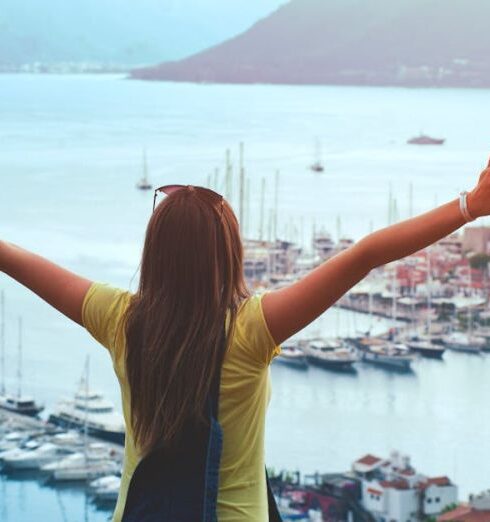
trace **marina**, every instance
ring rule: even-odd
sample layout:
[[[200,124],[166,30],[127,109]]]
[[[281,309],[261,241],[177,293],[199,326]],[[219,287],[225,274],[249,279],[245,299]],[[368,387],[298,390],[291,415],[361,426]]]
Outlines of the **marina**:
[[[393,450],[388,458],[367,454],[354,461],[349,469],[343,472],[321,472],[317,470],[312,474],[303,474],[298,471],[269,471],[273,493],[276,497],[283,520],[302,520],[306,522],[320,522],[326,520],[355,520],[361,522],[374,522],[389,515],[392,520],[422,521],[428,516],[437,516],[458,504],[458,486],[447,475],[429,476],[420,472],[412,465],[410,457]],[[69,491],[84,495],[84,520],[96,520],[88,513],[110,513],[116,502],[121,479],[122,449],[119,445],[103,443],[74,431],[63,432],[53,425],[28,416],[0,410],[0,492],[19,480],[40,484],[41,488],[54,488],[59,497],[61,491]],[[59,503],[62,520],[71,520],[66,514],[60,496]]]
[[[136,189],[135,182],[142,177],[142,148],[148,152],[148,178],[155,187],[169,183],[208,184],[225,194],[226,149],[234,181],[229,194],[238,215],[239,143],[244,142],[244,216],[246,232],[246,265],[252,287],[259,292],[289,284],[338,249],[391,222],[428,210],[469,188],[487,155],[488,138],[474,133],[474,127],[484,127],[490,116],[487,92],[419,89],[183,85],[124,82],[121,76],[2,75],[2,151],[0,169],[10,174],[2,178],[0,217],[4,238],[41,254],[84,276],[134,291],[142,241],[152,205],[151,192]],[[470,286],[466,251],[486,251],[485,230],[471,226],[433,248],[371,274],[293,342],[321,338],[389,337],[390,328],[397,328],[396,342],[408,345],[414,339],[445,349],[441,358],[418,357],[402,372],[359,360],[353,364],[354,372],[339,372],[309,364],[300,371],[287,364],[272,363],[272,395],[266,423],[266,463],[275,469],[298,470],[304,474],[350,469],[353,459],[366,454],[387,455],[394,447],[409,455],[429,477],[448,476],[457,483],[461,499],[488,487],[490,448],[485,441],[490,425],[484,413],[490,393],[488,343],[475,355],[441,345],[444,335],[468,331],[467,311],[471,305],[473,334],[488,339],[488,282],[484,262],[472,268]],[[121,411],[118,384],[107,352],[78,327],[5,278],[0,285],[6,294],[5,388],[15,398],[17,386],[18,315],[23,317],[23,392],[45,406],[40,418],[46,420],[64,396],[72,401],[88,353],[91,360],[91,386]],[[98,511],[87,496],[85,484],[49,486],[18,473],[0,476],[0,495],[8,501],[0,506],[0,518],[8,522],[31,522],[42,508],[48,521],[107,520],[111,511]],[[405,141],[422,128],[447,140],[443,147],[411,147]],[[324,173],[310,172],[314,137],[321,139]],[[391,291],[394,267],[397,273],[395,311]],[[427,284],[427,257],[431,258],[432,281]]]

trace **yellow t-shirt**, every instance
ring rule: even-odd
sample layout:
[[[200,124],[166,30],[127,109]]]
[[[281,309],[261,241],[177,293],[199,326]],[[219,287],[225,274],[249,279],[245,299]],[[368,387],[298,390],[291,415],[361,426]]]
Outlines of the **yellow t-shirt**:
[[[221,376],[219,411],[219,421],[223,429],[223,446],[217,507],[219,522],[259,522],[268,520],[264,456],[265,415],[270,396],[269,365],[273,357],[280,352],[280,347],[276,345],[267,327],[262,310],[261,301],[263,293],[244,300],[238,312],[235,331],[228,351],[225,356]],[[100,283],[93,283],[88,291],[83,302],[82,315],[83,325],[94,338],[109,350],[120,386],[126,429],[124,464],[120,491],[112,522],[120,522],[124,509],[129,482],[140,458],[132,436],[130,421],[130,393],[125,371],[125,338],[122,318],[131,298],[131,293]]]

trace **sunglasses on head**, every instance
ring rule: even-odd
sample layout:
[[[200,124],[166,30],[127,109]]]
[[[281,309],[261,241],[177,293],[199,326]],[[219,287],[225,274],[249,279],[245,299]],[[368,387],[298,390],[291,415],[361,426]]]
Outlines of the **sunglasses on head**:
[[[224,200],[223,196],[212,190],[204,187],[188,185],[180,185],[174,184],[172,185],[166,185],[155,189],[153,203],[153,211],[155,210],[156,200],[158,193],[162,193],[166,195],[169,195],[179,190],[188,189],[186,190],[192,191],[194,190],[201,195],[209,199],[213,203],[219,204],[220,208],[220,218],[223,212]]]

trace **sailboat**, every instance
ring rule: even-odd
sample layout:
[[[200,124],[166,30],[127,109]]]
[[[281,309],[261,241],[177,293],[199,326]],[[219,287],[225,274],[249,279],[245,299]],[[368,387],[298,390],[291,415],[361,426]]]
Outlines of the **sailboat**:
[[[467,308],[468,328],[466,332],[458,331],[453,332],[443,337],[443,341],[447,348],[456,351],[461,351],[471,353],[480,354],[486,343],[484,338],[473,333],[473,322],[471,304],[469,303]],[[472,285],[471,274],[471,266],[468,266],[470,294],[471,292]]]
[[[321,146],[319,141],[317,138],[315,145],[315,159],[313,163],[311,164],[310,169],[315,172],[319,173],[324,171],[324,167],[323,163],[321,159]]]
[[[431,289],[431,285],[432,279],[431,272],[430,257],[428,249],[426,255],[426,264],[427,276],[426,280],[427,292],[427,333],[424,337],[423,335],[416,336],[407,342],[407,346],[413,351],[425,357],[441,359],[445,351],[445,346],[434,344],[432,336],[432,329],[431,316],[432,312]]]
[[[394,332],[392,338],[385,340],[386,339],[373,338],[370,342],[369,338],[361,340],[361,347],[365,349],[362,353],[362,360],[367,363],[378,365],[389,369],[405,371],[410,370],[414,357],[410,354],[409,349],[404,343],[397,342],[396,335],[397,299],[396,276],[396,269],[394,266],[391,285],[392,301],[392,320],[394,324]]]
[[[150,190],[152,189],[152,185],[149,181],[148,176],[148,171],[147,164],[146,151],[143,151],[143,172],[142,176],[138,182],[137,181],[136,187],[140,190]]]
[[[30,397],[22,395],[22,319],[19,317],[19,333],[18,356],[18,370],[17,370],[18,384],[17,395],[8,395],[5,390],[4,370],[5,338],[5,302],[3,290],[0,296],[1,318],[1,351],[2,373],[2,384],[0,392],[0,408],[16,413],[29,416],[36,416],[45,408]]]

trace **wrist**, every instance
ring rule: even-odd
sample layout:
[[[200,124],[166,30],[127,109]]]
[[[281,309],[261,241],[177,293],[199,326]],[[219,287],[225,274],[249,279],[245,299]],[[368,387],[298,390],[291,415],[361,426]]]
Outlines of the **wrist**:
[[[468,191],[466,197],[466,203],[468,212],[472,219],[474,220],[481,216],[482,215],[479,211],[477,203],[477,201],[475,201],[475,196],[474,191]]]
[[[6,245],[5,241],[0,240],[0,272],[4,272],[5,270],[5,262],[6,252],[5,254],[6,249]]]

